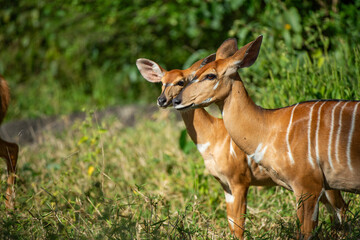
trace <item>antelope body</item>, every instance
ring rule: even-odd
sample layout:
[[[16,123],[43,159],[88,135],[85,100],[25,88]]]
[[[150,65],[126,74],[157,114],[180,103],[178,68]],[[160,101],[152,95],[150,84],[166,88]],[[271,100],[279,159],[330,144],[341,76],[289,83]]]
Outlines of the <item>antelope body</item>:
[[[225,59],[220,59],[210,63],[198,70],[192,80],[173,101],[174,106],[179,110],[204,107],[216,102],[222,112],[225,126],[233,141],[247,154],[253,157],[254,161],[264,167],[275,182],[294,191],[296,197],[299,204],[297,212],[301,225],[302,236],[308,238],[317,224],[319,199],[329,193],[325,190],[343,190],[357,193],[360,189],[360,116],[359,101],[341,101],[335,100],[306,102],[275,110],[266,110],[256,105],[248,95],[244,86],[237,72],[239,68],[251,66],[257,58],[262,40],[262,35],[255,40],[236,51],[234,55]],[[224,42],[222,46],[218,49],[217,54],[224,51],[223,45],[237,45],[236,40],[231,39]]]
[[[202,108],[180,112],[189,135],[197,147],[204,160],[205,165],[212,176],[214,176],[224,189],[225,194],[229,227],[232,233],[239,238],[243,238],[247,198],[247,194],[249,186],[272,186],[276,185],[263,168],[260,166],[236,146],[227,132],[223,120],[212,116]],[[195,63],[189,68],[185,70],[176,70],[166,71],[158,64],[150,60],[142,59],[137,59],[137,67],[145,79],[151,82],[162,82],[162,92],[157,101],[160,107],[167,107],[171,105],[172,101],[188,83],[194,72],[205,64],[214,60],[214,54],[208,57]],[[339,191],[329,191],[327,197],[322,198],[322,201],[339,214],[339,220],[342,218],[340,214],[345,213],[346,205]],[[217,55],[217,58],[225,56],[223,55]]]

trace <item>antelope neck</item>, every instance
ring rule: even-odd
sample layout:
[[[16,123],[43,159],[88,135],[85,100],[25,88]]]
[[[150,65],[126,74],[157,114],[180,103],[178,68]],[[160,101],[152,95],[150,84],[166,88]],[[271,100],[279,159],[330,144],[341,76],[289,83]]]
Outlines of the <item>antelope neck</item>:
[[[212,134],[210,126],[214,123],[214,117],[211,116],[205,109],[199,108],[200,109],[189,110],[185,112],[181,112],[181,115],[185,124],[188,133],[191,138],[195,144],[202,144],[209,141],[209,139],[211,139]]]
[[[267,144],[264,141],[268,139],[270,131],[268,121],[268,113],[271,111],[263,109],[255,104],[249,96],[240,78],[233,81],[231,91],[224,101],[218,104],[223,116],[224,123],[227,130],[233,140],[246,154],[250,155],[254,153],[259,146]]]

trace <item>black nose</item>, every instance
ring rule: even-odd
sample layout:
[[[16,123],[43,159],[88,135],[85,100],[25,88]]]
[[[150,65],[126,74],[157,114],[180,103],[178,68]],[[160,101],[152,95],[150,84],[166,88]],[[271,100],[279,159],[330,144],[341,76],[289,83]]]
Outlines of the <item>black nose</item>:
[[[173,101],[173,105],[175,106],[181,104],[182,100],[179,98],[174,98]]]
[[[163,106],[166,102],[166,98],[164,97],[160,97],[159,96],[158,101],[159,106]]]

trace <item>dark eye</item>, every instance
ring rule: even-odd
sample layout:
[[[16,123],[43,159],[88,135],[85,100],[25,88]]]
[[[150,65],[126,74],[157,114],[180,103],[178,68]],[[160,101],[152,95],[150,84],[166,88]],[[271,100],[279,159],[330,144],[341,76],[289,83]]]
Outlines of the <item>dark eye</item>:
[[[206,75],[205,79],[212,80],[216,78],[216,75],[214,74],[209,74],[207,75]]]
[[[184,81],[179,81],[179,83],[178,81],[176,85],[180,86],[184,86]]]

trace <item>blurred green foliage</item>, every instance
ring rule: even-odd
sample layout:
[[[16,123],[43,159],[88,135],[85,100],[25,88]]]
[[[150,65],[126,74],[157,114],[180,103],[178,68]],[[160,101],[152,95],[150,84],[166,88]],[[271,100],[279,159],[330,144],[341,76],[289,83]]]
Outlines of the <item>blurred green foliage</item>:
[[[321,72],[325,64],[336,62],[335,72],[343,74],[340,80],[349,79],[358,80],[359,73],[351,69],[355,62],[356,51],[360,38],[360,16],[358,12],[360,1],[311,1],[229,0],[206,1],[196,0],[161,1],[157,0],[147,1],[138,0],[130,1],[93,1],[75,0],[61,1],[31,0],[0,0],[0,71],[8,80],[12,90],[13,102],[9,112],[10,118],[32,117],[55,114],[61,114],[88,108],[101,108],[111,105],[133,102],[154,102],[160,90],[149,85],[139,74],[135,65],[136,59],[142,57],[154,60],[167,69],[188,67],[192,62],[214,51],[227,37],[237,37],[240,44],[245,44],[260,34],[264,34],[264,43],[258,63],[250,70],[245,70],[244,75],[254,83],[251,87],[257,101],[262,102],[263,94],[271,80],[288,81],[288,77],[294,73],[305,77],[304,82],[308,81],[308,76],[302,66],[312,66],[311,71]],[[283,100],[274,100],[273,108],[284,101]],[[308,97],[325,97],[315,93]]]

